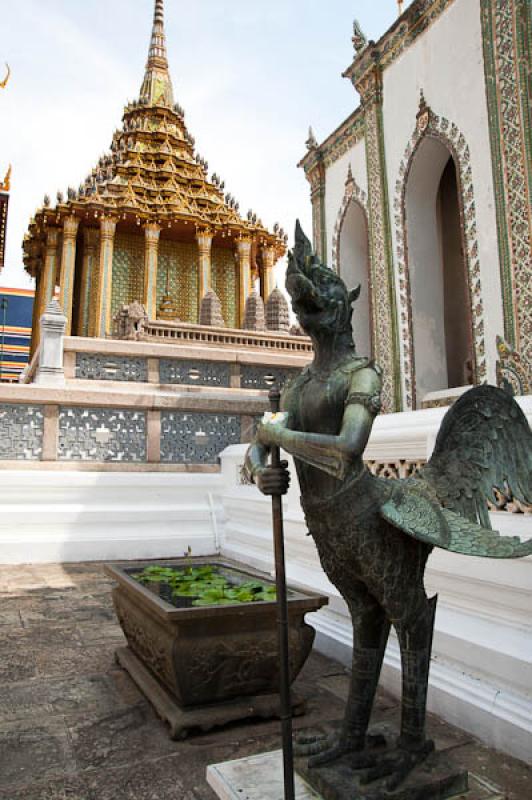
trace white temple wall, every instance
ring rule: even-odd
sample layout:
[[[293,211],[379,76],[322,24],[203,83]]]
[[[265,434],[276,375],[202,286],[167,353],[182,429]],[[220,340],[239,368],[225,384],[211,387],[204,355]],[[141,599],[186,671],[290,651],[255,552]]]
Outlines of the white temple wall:
[[[220,474],[198,473],[118,472],[85,472],[60,469],[31,470],[21,469],[1,470],[2,494],[0,501],[0,563],[6,564],[141,559],[182,556],[190,545],[194,555],[210,554],[217,551],[221,517],[220,497],[222,482]]]
[[[364,139],[361,139],[344,154],[327,168],[326,175],[325,202],[325,209],[327,244],[327,266],[333,266],[333,241],[336,225],[344,197],[349,164],[351,167],[353,177],[359,188],[367,194],[367,175],[365,145]]]
[[[478,252],[480,262],[488,374],[489,382],[495,383],[496,335],[503,335],[503,319],[494,195],[481,33],[479,0],[454,0],[413,45],[406,49],[383,73],[383,107],[385,148],[392,221],[394,217],[393,205],[400,166],[415,128],[421,89],[428,105],[436,115],[456,125],[469,146],[475,203]],[[396,225],[392,224],[394,260],[397,259]]]

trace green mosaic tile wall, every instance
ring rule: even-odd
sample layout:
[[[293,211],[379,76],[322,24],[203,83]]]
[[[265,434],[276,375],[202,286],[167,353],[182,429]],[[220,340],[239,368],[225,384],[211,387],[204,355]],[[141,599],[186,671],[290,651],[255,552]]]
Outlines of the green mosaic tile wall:
[[[238,278],[237,265],[233,251],[228,249],[213,247],[211,259],[212,261],[212,286],[221,301],[224,320],[227,327],[238,327]]]
[[[112,315],[114,315],[123,304],[129,304],[135,301],[143,302],[144,262],[145,244],[143,235],[130,234],[117,232],[115,236],[113,260],[112,291]]]
[[[196,243],[183,243],[170,241],[162,239],[159,243],[157,287],[157,309],[159,307],[166,290],[166,283],[168,278],[169,293],[177,307],[179,319],[185,322],[196,323],[198,319],[198,249]]]

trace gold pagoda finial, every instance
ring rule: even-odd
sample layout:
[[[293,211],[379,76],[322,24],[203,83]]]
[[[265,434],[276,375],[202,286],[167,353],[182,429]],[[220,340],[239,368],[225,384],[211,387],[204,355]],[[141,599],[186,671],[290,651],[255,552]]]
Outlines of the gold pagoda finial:
[[[168,68],[164,27],[164,0],[155,0],[155,4],[153,25],[148,60],[148,64],[152,63],[153,66],[160,65],[160,62],[164,62],[164,66]]]
[[[11,185],[11,175],[12,169],[11,165],[10,165],[6,174],[3,182],[0,181],[0,191],[5,192],[9,192]]]
[[[141,103],[148,105],[161,105],[172,106],[174,102],[172,84],[169,72],[166,47],[166,41],[164,27],[164,0],[155,0],[154,16],[147,65],[140,95]]]
[[[7,71],[6,76],[4,80],[0,82],[0,88],[4,89],[6,87],[10,77],[11,72],[9,66],[6,61],[5,67],[6,66]]]

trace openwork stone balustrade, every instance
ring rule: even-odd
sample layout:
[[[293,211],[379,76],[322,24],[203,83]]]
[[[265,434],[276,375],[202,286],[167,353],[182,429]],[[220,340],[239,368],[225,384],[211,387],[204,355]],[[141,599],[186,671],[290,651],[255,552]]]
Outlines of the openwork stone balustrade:
[[[142,383],[177,384],[196,386],[210,386],[224,388],[246,388],[264,390],[269,388],[272,384],[283,385],[300,371],[297,367],[280,367],[268,365],[258,365],[190,358],[145,358],[77,352],[75,356],[75,367],[74,378],[82,380],[112,381]]]
[[[257,347],[256,334],[224,329],[224,334],[239,333],[233,344],[212,342],[206,345],[65,337],[58,359],[59,382],[44,386],[32,381],[42,368],[37,352],[25,376],[25,386],[0,387],[0,466],[13,461],[39,462],[44,466],[56,461],[55,468],[124,470],[209,471],[218,469],[219,455],[227,446],[251,441],[259,416],[270,407],[266,392],[274,384],[281,386],[297,375],[310,359],[309,352],[264,351]],[[299,338],[265,334],[274,341]],[[244,338],[254,339],[252,345],[244,346]]]
[[[227,446],[249,441],[252,435],[257,414],[244,414],[236,408],[234,412],[208,410],[211,404],[203,403],[206,410],[154,408],[118,407],[94,404],[94,397],[90,405],[0,403],[0,462],[52,462],[100,465],[143,465],[154,468],[158,465],[186,465],[190,468],[215,467],[219,462],[219,455]],[[251,407],[256,412],[267,407],[267,400],[254,400]],[[203,404],[196,398],[185,406]]]

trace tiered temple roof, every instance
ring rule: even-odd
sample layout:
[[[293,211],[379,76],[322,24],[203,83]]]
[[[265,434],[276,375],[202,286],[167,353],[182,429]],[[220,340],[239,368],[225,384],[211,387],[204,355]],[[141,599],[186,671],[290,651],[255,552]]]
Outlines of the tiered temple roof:
[[[60,286],[60,301],[69,319],[69,330],[78,334],[108,335],[111,327],[110,311],[115,309],[117,287],[111,288],[115,266],[112,247],[104,248],[103,243],[116,234],[146,234],[145,274],[136,285],[142,285],[142,296],[121,296],[123,304],[135,300],[145,303],[149,318],[156,319],[160,305],[158,292],[156,248],[160,240],[198,245],[198,285],[196,305],[198,312],[204,295],[211,289],[211,250],[215,248],[232,251],[226,262],[236,261],[239,266],[236,291],[237,317],[242,323],[246,299],[253,289],[253,280],[261,277],[264,300],[273,288],[272,267],[285,252],[287,237],[277,224],[270,232],[252,210],[243,218],[239,212],[239,204],[225,189],[224,183],[215,173],[208,177],[208,163],[195,151],[195,140],[186,127],[184,110],[175,101],[166,52],[163,0],[156,0],[148,59],[139,97],[124,108],[122,128],[114,132],[109,152],[101,157],[93,170],[77,189],[69,188],[65,196],[59,191],[54,205],[47,195],[31,221],[23,244],[25,268],[37,281],[36,316],[44,309],[56,285]],[[100,293],[99,307],[89,325],[90,312],[75,307],[83,302],[83,283],[88,280],[84,267],[78,265],[85,256],[90,236],[86,234],[84,256],[80,255],[81,231],[94,229],[100,227],[99,261],[93,270],[91,294]],[[55,245],[58,249],[56,263],[46,271]],[[65,243],[74,241],[74,252],[68,252]],[[167,296],[162,316],[171,305]]]

